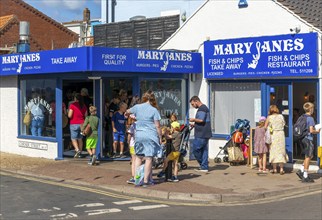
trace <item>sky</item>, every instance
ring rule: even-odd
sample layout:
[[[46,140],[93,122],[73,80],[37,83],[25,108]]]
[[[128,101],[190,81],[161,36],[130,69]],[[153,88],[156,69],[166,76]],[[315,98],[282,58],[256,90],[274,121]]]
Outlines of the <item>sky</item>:
[[[117,0],[117,4],[115,10],[115,21],[126,21],[130,18],[134,16],[141,15],[148,17],[146,18],[159,17],[161,12],[161,11],[180,10],[181,14],[185,11],[188,18],[193,12],[201,6],[205,0]],[[85,7],[87,7],[91,12],[91,19],[97,19],[101,18],[101,0],[23,0],[27,3],[48,16],[55,20],[59,22],[67,22],[75,20],[82,20],[83,16],[82,14]],[[111,19],[109,16],[109,22]]]

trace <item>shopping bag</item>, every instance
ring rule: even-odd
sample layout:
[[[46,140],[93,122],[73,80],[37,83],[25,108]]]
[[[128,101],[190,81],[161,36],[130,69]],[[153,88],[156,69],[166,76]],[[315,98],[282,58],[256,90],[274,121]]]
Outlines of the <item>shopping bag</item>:
[[[26,115],[24,116],[23,123],[27,126],[29,126],[31,123],[31,118],[32,120],[31,116],[32,118],[31,111],[27,111]]]
[[[271,133],[269,128],[266,129],[264,140],[265,138],[265,143],[269,145],[272,143],[271,137]]]

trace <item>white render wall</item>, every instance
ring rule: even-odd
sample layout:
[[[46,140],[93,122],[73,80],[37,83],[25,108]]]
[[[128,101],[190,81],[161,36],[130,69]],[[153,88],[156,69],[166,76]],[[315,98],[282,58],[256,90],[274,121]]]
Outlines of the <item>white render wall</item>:
[[[55,159],[58,155],[57,146],[57,142],[51,142],[41,141],[22,139],[18,139],[18,86],[18,76],[9,76],[7,77],[0,77],[0,152],[4,152],[16,154],[33,157],[39,157],[51,159]],[[18,146],[19,141],[24,143],[28,142],[29,143],[40,144],[47,147],[47,150],[42,150],[29,148]]]
[[[319,71],[319,76],[320,88],[322,84],[322,60],[321,55],[322,51],[321,44],[321,31],[317,30],[284,7],[274,1],[264,0],[247,0],[248,4],[248,8],[238,8],[238,1],[211,0],[205,2],[178,30],[158,49],[196,50],[203,54],[203,42],[207,40],[231,39],[251,37],[281,35],[291,33],[289,28],[301,27],[301,33],[319,32],[319,62],[320,66]],[[208,105],[208,86],[207,81],[202,77],[196,77],[196,81],[190,84],[189,92],[190,96],[197,95],[200,97],[203,103]],[[226,141],[220,140],[210,140],[209,154],[209,158],[213,159],[217,154],[219,150],[219,146],[223,146]],[[194,117],[196,110],[191,108],[189,111],[190,117]],[[320,132],[320,146],[322,146],[322,138]],[[321,99],[322,96],[322,88],[319,89]],[[320,101],[320,114],[322,111],[322,104]],[[318,122],[322,123],[322,113]]]

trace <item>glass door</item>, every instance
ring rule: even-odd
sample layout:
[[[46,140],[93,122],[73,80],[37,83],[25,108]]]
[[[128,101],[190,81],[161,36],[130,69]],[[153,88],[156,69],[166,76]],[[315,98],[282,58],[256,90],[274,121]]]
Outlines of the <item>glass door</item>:
[[[267,93],[268,99],[268,109],[270,105],[276,105],[283,116],[286,124],[284,128],[285,135],[286,149],[290,161],[294,160],[293,159],[293,155],[292,134],[292,99],[291,101],[292,93],[292,89],[291,84],[286,83],[280,84],[279,84],[272,83],[268,84],[268,95]]]

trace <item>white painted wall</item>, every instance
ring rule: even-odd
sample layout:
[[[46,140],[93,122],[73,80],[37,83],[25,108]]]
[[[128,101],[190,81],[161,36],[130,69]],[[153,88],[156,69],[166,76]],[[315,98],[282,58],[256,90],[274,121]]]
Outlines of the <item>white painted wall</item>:
[[[253,0],[248,0],[248,7],[239,9],[237,1],[210,0],[205,2],[178,30],[158,49],[194,50],[203,53],[203,42],[207,40],[230,39],[250,37],[269,36],[287,34],[291,33],[289,29],[297,26],[301,26],[301,33],[307,33],[312,31],[317,32],[319,31],[313,28],[304,21],[281,5],[273,1]],[[196,81],[190,84],[189,92],[190,96],[197,95],[200,97],[203,103],[208,104],[208,85],[206,80],[198,76]],[[220,140],[210,140],[209,149],[209,158],[213,159],[217,154],[219,150],[219,146],[223,146],[226,141]],[[320,55],[319,61],[320,67],[319,73],[320,85],[322,84],[322,60]],[[321,55],[321,30],[319,33],[319,50]],[[196,111],[193,109],[189,110],[190,117],[194,117]],[[320,146],[322,146],[321,133],[320,135]],[[320,97],[322,97],[322,88],[320,88]],[[320,123],[322,123],[322,114],[320,114]],[[322,112],[322,105],[320,105],[320,112]]]
[[[0,80],[0,152],[4,152],[16,154],[33,157],[39,157],[51,159],[54,159],[58,157],[58,147],[56,142],[51,142],[31,140],[22,139],[18,139],[18,85],[18,76],[9,76],[7,77],[1,77]],[[20,147],[18,145],[18,141],[24,141],[43,144],[47,146],[47,150],[43,150],[35,149]]]

